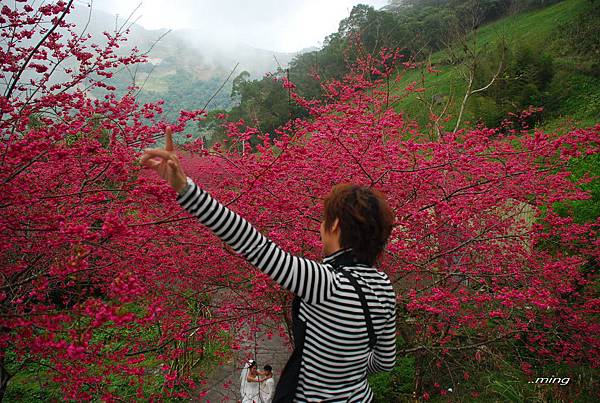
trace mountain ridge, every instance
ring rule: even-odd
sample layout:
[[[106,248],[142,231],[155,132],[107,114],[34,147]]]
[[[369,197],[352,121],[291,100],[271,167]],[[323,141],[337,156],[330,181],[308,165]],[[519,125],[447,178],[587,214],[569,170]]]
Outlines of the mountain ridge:
[[[147,29],[136,23],[96,8],[88,9],[82,5],[76,5],[67,19],[95,38],[101,38],[104,31],[113,32],[120,29],[130,28],[126,42],[123,47],[124,52],[136,47],[143,52],[149,50],[148,57],[151,64],[158,65],[164,60],[171,59],[178,61],[178,67],[198,73],[197,79],[210,79],[214,77],[225,77],[239,62],[238,71],[248,71],[253,78],[258,78],[269,72],[275,71],[278,67],[285,68],[288,64],[299,52],[286,53],[257,48],[240,42],[236,42],[198,29],[171,30],[167,29]]]

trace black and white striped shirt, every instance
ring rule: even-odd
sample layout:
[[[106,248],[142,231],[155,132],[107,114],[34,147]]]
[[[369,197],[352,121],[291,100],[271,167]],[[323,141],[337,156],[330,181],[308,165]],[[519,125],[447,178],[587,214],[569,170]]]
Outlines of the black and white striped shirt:
[[[395,309],[395,295],[390,281],[386,275],[374,268],[358,265],[348,270],[357,280],[365,294],[378,342],[372,350],[368,349],[369,340],[364,313],[357,292],[347,278],[335,270],[330,263],[339,255],[347,251],[340,251],[324,259],[322,263],[295,256],[285,252],[255,229],[251,224],[221,204],[188,179],[190,185],[186,191],[177,198],[180,205],[197,218],[237,252],[283,287],[301,297],[300,317],[307,325],[299,380],[295,401],[368,402],[374,398],[365,377],[369,373],[391,370],[394,366],[396,350],[395,341],[396,324]]]

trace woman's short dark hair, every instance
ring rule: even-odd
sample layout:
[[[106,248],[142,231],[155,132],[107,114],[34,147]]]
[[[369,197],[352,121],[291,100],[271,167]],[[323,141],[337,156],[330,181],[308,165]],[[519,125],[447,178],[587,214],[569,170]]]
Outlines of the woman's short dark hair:
[[[330,231],[336,218],[339,219],[340,233],[340,247],[345,248],[352,248],[356,262],[372,266],[385,247],[391,233],[394,218],[393,213],[383,194],[377,190],[362,186],[349,184],[340,184],[333,187],[331,191],[324,200],[324,224],[326,230]]]

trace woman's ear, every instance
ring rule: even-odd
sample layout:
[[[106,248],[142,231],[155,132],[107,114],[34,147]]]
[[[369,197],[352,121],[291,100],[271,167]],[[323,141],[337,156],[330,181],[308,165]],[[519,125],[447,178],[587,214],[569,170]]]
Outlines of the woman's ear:
[[[330,232],[335,233],[340,231],[340,229],[339,218],[336,218],[332,224],[330,231]]]

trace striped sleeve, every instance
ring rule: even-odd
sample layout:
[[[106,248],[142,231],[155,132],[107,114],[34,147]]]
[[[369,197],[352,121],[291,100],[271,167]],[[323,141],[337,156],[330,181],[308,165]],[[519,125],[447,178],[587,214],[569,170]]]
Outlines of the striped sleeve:
[[[217,201],[188,178],[188,186],[184,192],[177,197],[178,203],[187,211],[198,218],[200,222],[209,228],[222,240],[251,263],[283,287],[289,290],[309,303],[316,304],[327,300],[338,286],[338,281],[330,266],[321,264],[311,260],[294,256],[284,251],[257,230],[247,221]]]
[[[377,335],[377,343],[372,351],[369,355],[367,366],[367,374],[384,371],[390,371],[394,368],[396,356],[396,316],[395,311],[384,324],[382,330]]]

